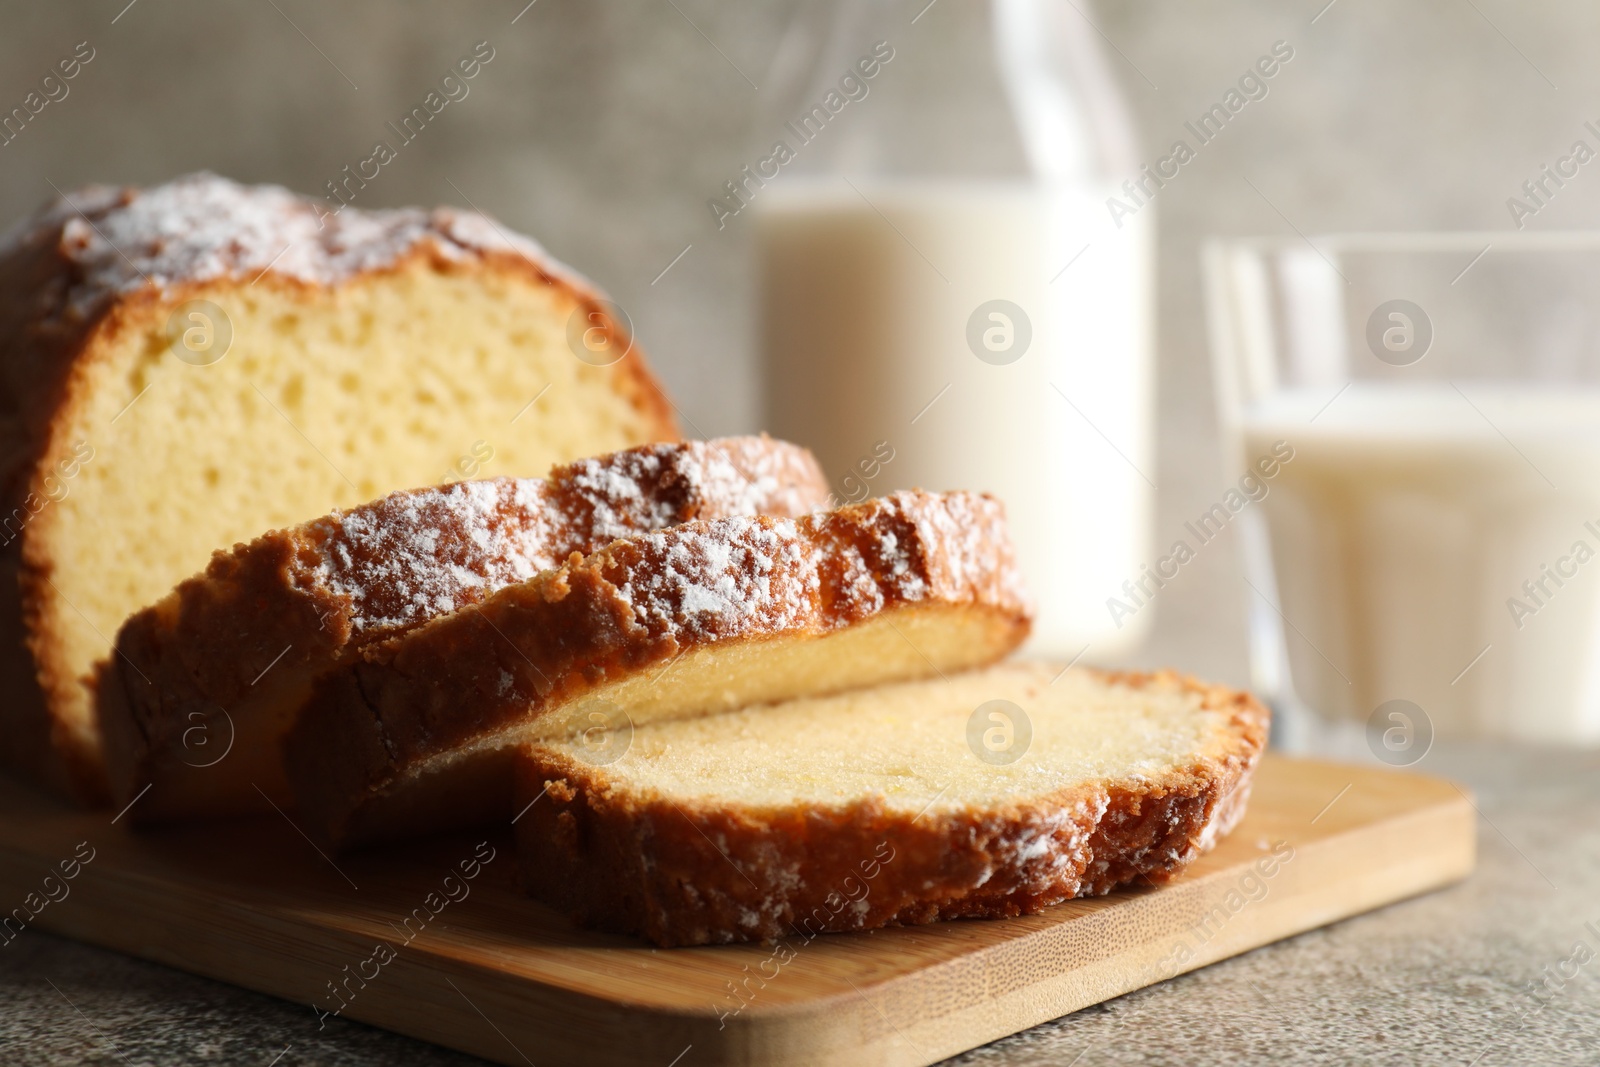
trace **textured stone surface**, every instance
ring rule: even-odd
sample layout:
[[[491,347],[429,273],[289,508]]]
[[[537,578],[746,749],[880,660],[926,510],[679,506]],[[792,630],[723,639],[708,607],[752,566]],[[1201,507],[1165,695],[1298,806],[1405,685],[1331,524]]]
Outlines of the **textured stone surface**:
[[[949,1061],[972,1067],[1136,1065],[1173,1063],[1296,1064],[1592,1064],[1600,1061],[1600,940],[1584,923],[1600,924],[1600,756],[1472,749],[1433,753],[1420,766],[1471,783],[1481,810],[1479,870],[1457,887],[1297,937],[1052,1022]],[[31,931],[0,953],[0,1062],[12,1067],[207,1065],[226,1067],[278,1067],[368,1067],[396,1063],[428,1067],[481,1062],[356,1023],[333,1021],[320,1034],[305,1008]],[[1535,1000],[1528,988],[1572,953],[1581,938],[1598,954],[1559,990],[1555,981]]]
[[[1471,784],[1480,810],[1478,870],[1456,887],[1317,930],[1084,1011],[959,1057],[951,1063],[1013,1067],[1161,1063],[1302,1064],[1592,1064],[1600,1061],[1600,937],[1583,927],[1600,921],[1600,757],[1496,752],[1484,748],[1432,754],[1418,767]],[[1542,992],[1543,1010],[1527,989],[1572,953],[1581,937],[1597,955],[1561,992]]]

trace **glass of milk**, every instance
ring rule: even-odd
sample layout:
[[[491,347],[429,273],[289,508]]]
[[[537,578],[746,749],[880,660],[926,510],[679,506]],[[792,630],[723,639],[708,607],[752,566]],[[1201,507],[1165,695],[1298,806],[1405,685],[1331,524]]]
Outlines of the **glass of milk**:
[[[1244,548],[1254,681],[1295,729],[1286,743],[1314,743],[1318,730],[1340,722],[1364,723],[1369,738],[1418,730],[1429,736],[1600,744],[1600,298],[1600,234],[1359,235],[1215,242],[1203,253],[1217,395],[1230,482],[1251,479],[1241,507],[1214,509],[1209,521],[1237,526]]]
[[[710,208],[723,226],[752,225],[758,250],[768,429],[815,449],[843,502],[910,487],[987,490],[1005,502],[1027,584],[1040,604],[1032,651],[1093,662],[1129,651],[1149,627],[1150,613],[1114,619],[1104,596],[1146,561],[1155,470],[1152,434],[1152,201],[1120,190],[1139,171],[1130,124],[1098,38],[1082,7],[1031,0],[936,4],[841,0],[804,6],[762,91],[774,104],[757,131],[749,165],[731,178]]]

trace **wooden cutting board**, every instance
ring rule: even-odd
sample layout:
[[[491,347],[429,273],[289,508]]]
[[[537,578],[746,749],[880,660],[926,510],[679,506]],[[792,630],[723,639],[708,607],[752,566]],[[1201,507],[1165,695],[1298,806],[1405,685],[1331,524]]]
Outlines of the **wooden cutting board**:
[[[75,813],[0,779],[0,908],[15,909],[0,938],[27,937],[29,925],[306,1004],[306,1026],[317,1028],[328,1010],[503,1063],[638,1065],[644,1067],[765,1064],[923,1065],[1196,967],[1458,880],[1473,868],[1475,811],[1464,793],[1448,782],[1415,775],[1269,756],[1259,770],[1253,800],[1242,826],[1175,883],[1059,905],[1038,916],[818,937],[810,942],[658,951],[632,939],[586,932],[514,892],[509,840],[450,839],[330,861],[284,818],[135,835],[108,813]]]

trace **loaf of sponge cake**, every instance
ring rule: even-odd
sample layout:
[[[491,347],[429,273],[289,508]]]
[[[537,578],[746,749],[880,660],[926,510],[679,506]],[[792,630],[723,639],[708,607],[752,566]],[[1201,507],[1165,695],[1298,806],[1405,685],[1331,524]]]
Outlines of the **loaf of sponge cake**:
[[[68,193],[0,238],[0,687],[0,759],[23,774],[87,801],[107,798],[100,734],[92,713],[96,672],[123,620],[205,567],[213,551],[325,513],[454,476],[539,473],[558,462],[679,436],[676,419],[623,321],[593,287],[529,242],[481,215],[456,209],[328,212],[319,203],[271,186],[250,187],[201,173],[149,190],[94,188]]]

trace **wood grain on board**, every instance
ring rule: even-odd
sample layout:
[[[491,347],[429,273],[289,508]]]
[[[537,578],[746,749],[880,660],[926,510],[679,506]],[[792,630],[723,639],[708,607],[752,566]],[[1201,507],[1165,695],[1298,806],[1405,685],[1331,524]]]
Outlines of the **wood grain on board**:
[[[135,834],[108,813],[71,811],[0,779],[0,906],[14,917],[0,929],[0,942],[28,934],[22,923],[306,1004],[306,1026],[316,1029],[330,1011],[507,1064],[708,1065],[923,1065],[1199,966],[1464,878],[1474,865],[1475,813],[1465,793],[1438,778],[1269,756],[1258,771],[1253,799],[1242,825],[1176,882],[1058,905],[1041,915],[998,921],[967,921],[758,945],[659,950],[629,938],[584,931],[514,890],[509,838],[455,837],[330,861],[283,817]]]

